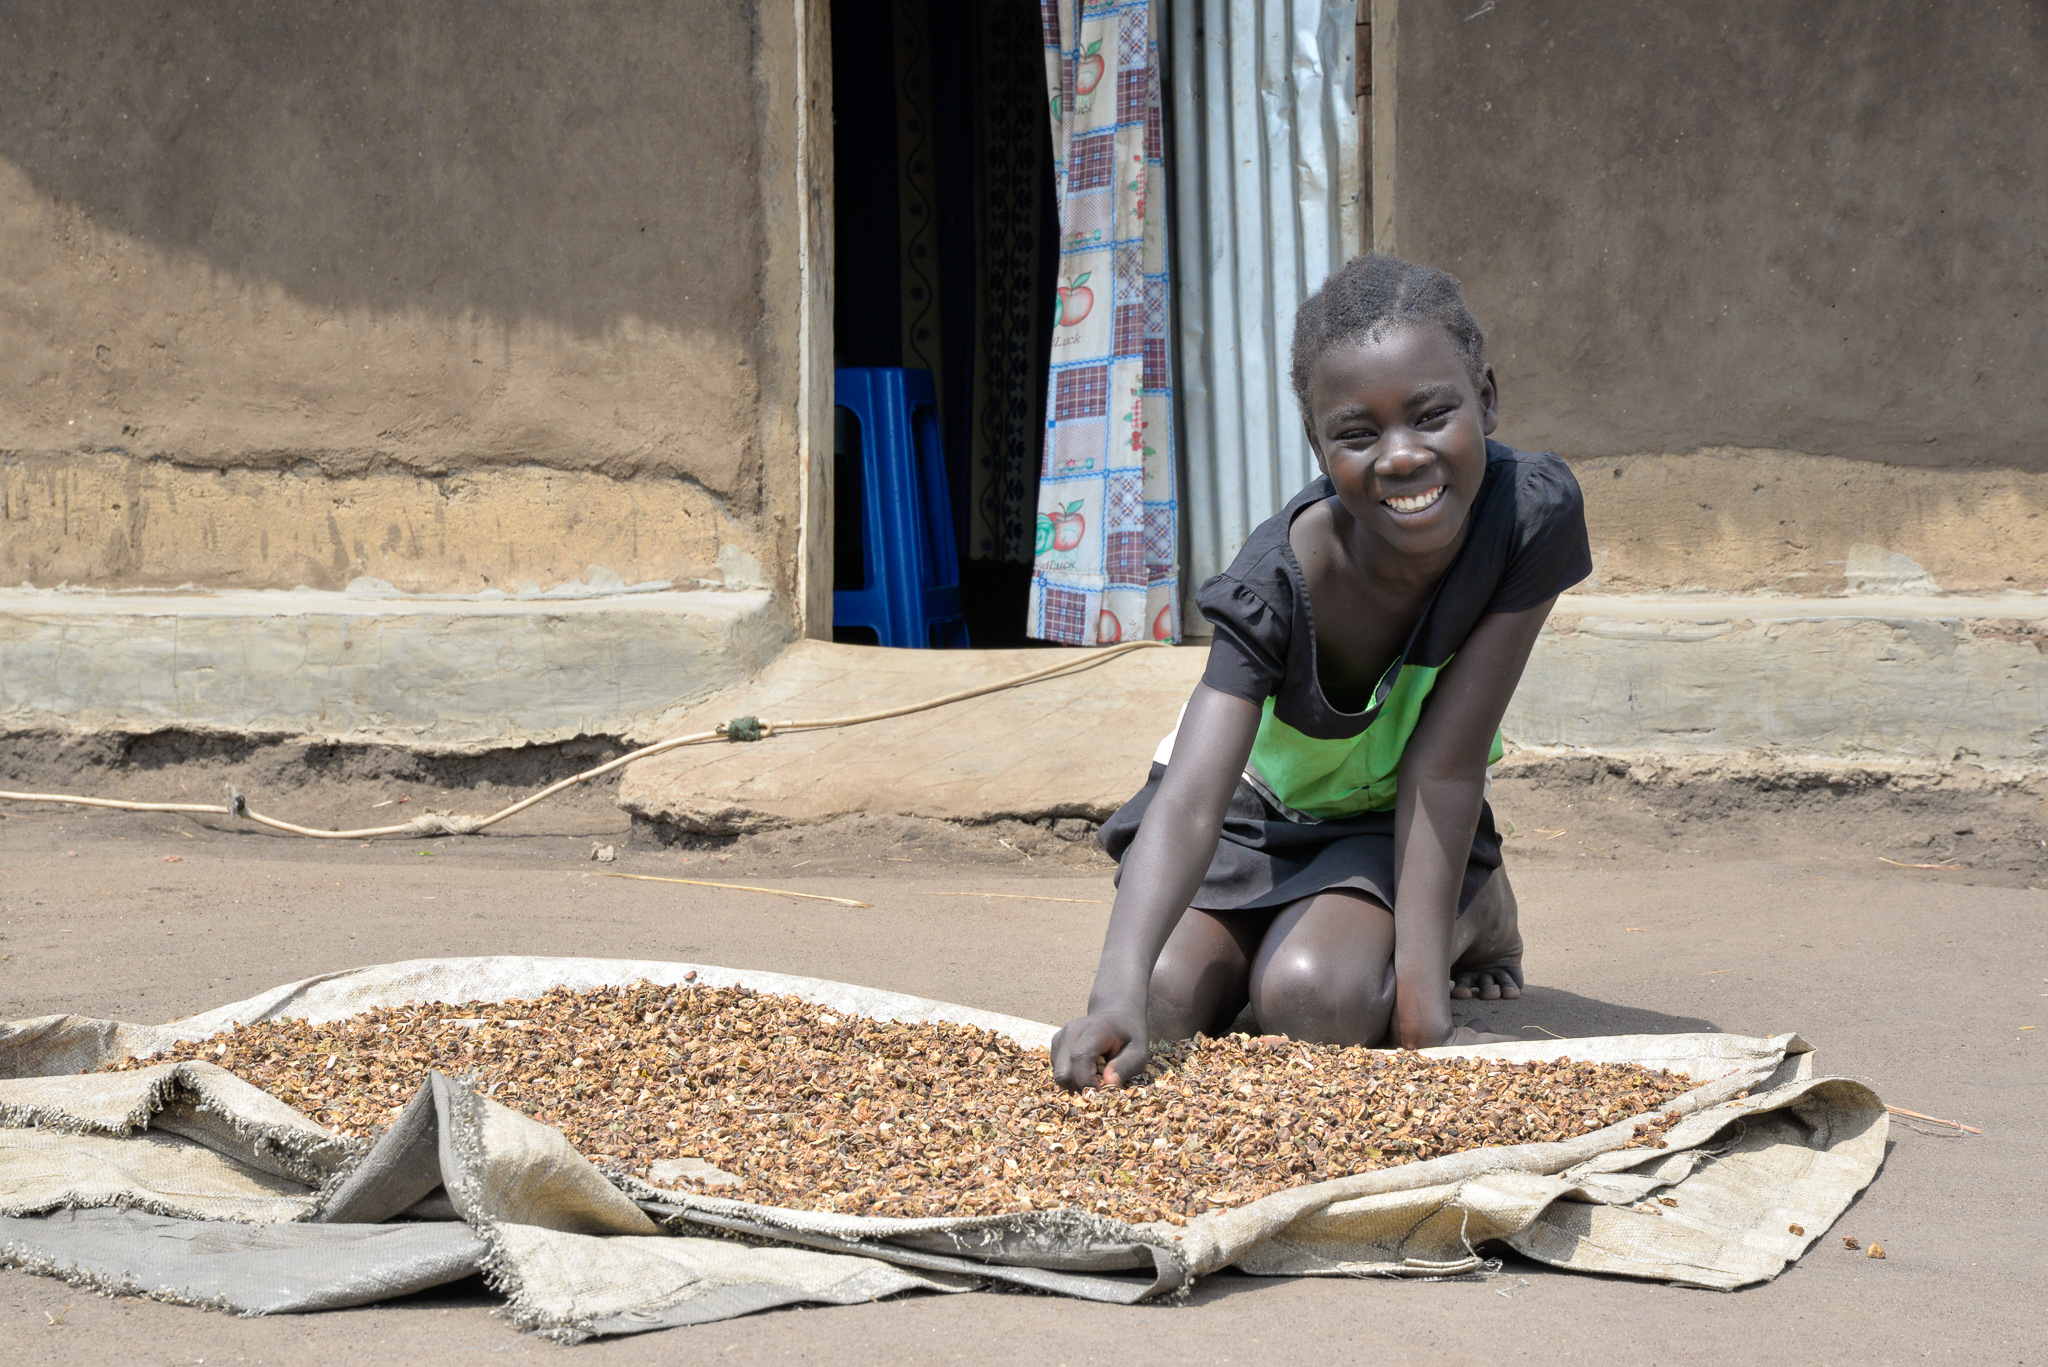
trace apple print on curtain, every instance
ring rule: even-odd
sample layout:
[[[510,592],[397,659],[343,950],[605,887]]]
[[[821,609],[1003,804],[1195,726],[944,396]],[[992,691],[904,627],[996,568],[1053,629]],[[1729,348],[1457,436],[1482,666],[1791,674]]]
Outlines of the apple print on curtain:
[[[1029,609],[1030,635],[1080,646],[1179,637],[1178,514],[1172,433],[1162,121],[1157,32],[1164,12],[1161,0],[1041,0],[1060,230],[1060,263]]]

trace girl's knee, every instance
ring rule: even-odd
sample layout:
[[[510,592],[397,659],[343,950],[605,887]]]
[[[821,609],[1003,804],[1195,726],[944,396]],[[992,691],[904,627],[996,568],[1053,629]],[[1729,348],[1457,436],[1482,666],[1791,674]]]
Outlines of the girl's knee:
[[[1245,999],[1246,966],[1241,956],[1230,952],[1233,946],[1213,944],[1193,937],[1175,937],[1163,951],[1152,972],[1147,1004],[1148,1028],[1154,1041],[1184,1039],[1199,1033],[1213,1033],[1237,1013]]]
[[[1283,949],[1263,964],[1252,985],[1252,1004],[1262,1030],[1310,1042],[1342,1044],[1374,1044],[1384,1035],[1393,1004],[1393,983],[1384,965],[1376,975],[1368,966],[1332,963],[1309,954],[1289,953]]]
[[[1197,1035],[1212,1032],[1211,1013],[1200,1009],[1200,1005],[1189,997],[1161,991],[1156,984],[1148,998],[1147,1029],[1149,1038],[1154,1045],[1192,1038]]]

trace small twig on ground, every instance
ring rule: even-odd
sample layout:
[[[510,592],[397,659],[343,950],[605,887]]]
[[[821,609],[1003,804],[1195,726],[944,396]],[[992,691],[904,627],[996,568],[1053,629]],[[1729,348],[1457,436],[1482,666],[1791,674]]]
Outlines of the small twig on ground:
[[[1951,1127],[1972,1134],[1982,1134],[1981,1130],[1955,1121],[1934,1117],[1898,1106],[1887,1104],[1887,1111],[1896,1115]]]
[[[1547,1029],[1547,1027],[1533,1024],[1522,1028],[1540,1030],[1554,1038],[1561,1040],[1567,1038]]]
[[[47,1311],[44,1312],[50,1327],[60,1327],[66,1325],[66,1317],[75,1307],[75,1301],[72,1305],[68,1305],[61,1311],[55,1313],[54,1315]]]
[[[1881,856],[1877,856],[1879,861],[1896,867],[1915,869],[1954,871],[1963,870],[1966,866],[1957,864],[1943,863],[1906,863]]]
[[[609,877],[642,881],[653,881],[752,892],[808,900],[816,900],[856,908],[870,908],[873,904],[848,898],[729,883],[607,871],[598,875]]]

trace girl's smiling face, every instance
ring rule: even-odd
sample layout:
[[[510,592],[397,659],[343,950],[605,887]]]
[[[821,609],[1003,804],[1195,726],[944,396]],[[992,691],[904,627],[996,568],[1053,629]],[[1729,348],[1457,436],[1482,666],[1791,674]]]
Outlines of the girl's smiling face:
[[[1497,427],[1497,391],[1490,365],[1476,387],[1459,350],[1441,328],[1424,324],[1389,327],[1358,343],[1334,347],[1317,359],[1310,374],[1308,436],[1342,504],[1370,536],[1401,556],[1421,558],[1432,573],[1455,554],[1486,469],[1485,437]]]

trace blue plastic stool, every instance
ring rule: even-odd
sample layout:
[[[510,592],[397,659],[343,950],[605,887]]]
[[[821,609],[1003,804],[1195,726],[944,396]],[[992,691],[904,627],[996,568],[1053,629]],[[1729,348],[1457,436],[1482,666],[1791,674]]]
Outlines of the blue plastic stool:
[[[882,645],[895,647],[968,646],[959,586],[959,571],[934,387],[929,371],[894,368],[841,368],[835,376],[835,457],[853,454],[848,441],[857,443],[862,475],[861,542],[862,587],[834,592],[834,626],[870,628]]]

